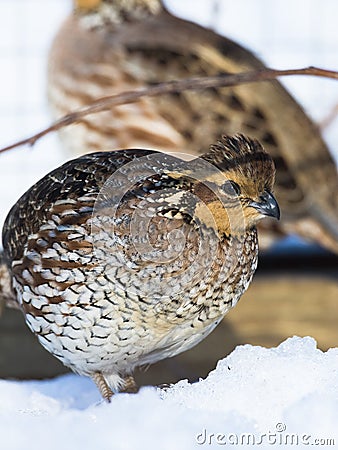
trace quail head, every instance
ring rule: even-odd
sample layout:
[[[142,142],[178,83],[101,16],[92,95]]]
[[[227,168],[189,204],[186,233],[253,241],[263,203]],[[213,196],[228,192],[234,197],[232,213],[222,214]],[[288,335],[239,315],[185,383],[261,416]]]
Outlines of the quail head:
[[[279,207],[272,193],[275,173],[273,161],[257,141],[238,135],[234,137],[225,136],[200,157],[187,161],[168,154],[147,150],[133,149],[89,154],[68,162],[45,176],[22,196],[8,214],[3,232],[5,259],[17,298],[28,325],[45,348],[75,372],[92,377],[97,384],[104,398],[109,400],[113,392],[134,387],[132,372],[135,367],[171,357],[192,347],[209,334],[236,303],[247,288],[256,269],[258,249],[256,223],[268,215],[279,219]]]
[[[336,166],[317,128],[278,81],[233,87],[212,89],[201,92],[185,92],[153,98],[144,98],[137,103],[115,107],[111,111],[92,114],[79,124],[62,130],[63,144],[73,155],[114,148],[150,148],[199,154],[205,151],[210,142],[215,142],[223,133],[232,134],[240,132],[259,140],[274,159],[276,170],[276,192],[283,214],[282,222],[265,221],[260,233],[261,245],[268,246],[285,233],[297,234],[338,252],[338,180]],[[50,104],[56,118],[77,109],[101,97],[163,81],[200,76],[208,76],[262,69],[264,65],[253,53],[234,42],[198,25],[175,17],[167,11],[160,0],[74,0],[74,11],[58,32],[50,52],[48,80]]]

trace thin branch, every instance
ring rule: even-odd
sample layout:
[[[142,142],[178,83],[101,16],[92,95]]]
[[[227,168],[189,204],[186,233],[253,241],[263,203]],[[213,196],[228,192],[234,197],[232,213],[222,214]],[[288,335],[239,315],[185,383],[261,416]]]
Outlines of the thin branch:
[[[68,114],[41,131],[27,138],[0,149],[1,153],[26,144],[32,146],[42,137],[50,133],[68,125],[81,122],[83,118],[91,114],[109,110],[114,106],[136,102],[139,99],[146,96],[151,97],[168,94],[178,93],[183,91],[198,90],[213,88],[227,87],[241,84],[273,80],[274,79],[281,76],[304,75],[322,77],[333,79],[338,79],[338,71],[331,71],[315,67],[306,67],[308,68],[284,70],[263,69],[256,71],[247,72],[235,74],[226,74],[212,77],[190,78],[174,81],[159,83],[151,86],[130,91],[126,91],[115,95],[100,98],[91,104],[76,111]]]

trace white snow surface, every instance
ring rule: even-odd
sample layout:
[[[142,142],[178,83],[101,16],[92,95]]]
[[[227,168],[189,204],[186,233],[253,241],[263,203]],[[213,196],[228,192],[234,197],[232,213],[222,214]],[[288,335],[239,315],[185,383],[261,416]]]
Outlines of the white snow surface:
[[[307,448],[314,445],[323,448],[335,448],[338,444],[338,348],[331,349],[326,352],[317,349],[315,339],[295,337],[288,339],[277,347],[269,349],[250,345],[239,346],[229,356],[218,362],[217,367],[204,379],[192,384],[183,380],[165,390],[152,387],[143,387],[138,394],[116,394],[110,404],[101,401],[99,394],[91,380],[75,375],[66,375],[47,381],[0,381],[0,448],[6,450],[34,449],[67,450],[169,449],[222,448]]]

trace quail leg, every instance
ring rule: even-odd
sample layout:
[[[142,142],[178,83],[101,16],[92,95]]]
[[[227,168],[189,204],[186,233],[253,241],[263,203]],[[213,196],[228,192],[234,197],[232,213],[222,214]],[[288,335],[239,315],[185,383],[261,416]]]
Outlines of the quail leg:
[[[92,378],[99,390],[102,396],[106,401],[110,403],[111,398],[113,395],[113,391],[111,390],[104,377],[101,372],[96,372],[92,377]]]
[[[121,388],[121,392],[130,393],[137,393],[139,389],[132,375],[124,378],[124,385],[122,389]]]

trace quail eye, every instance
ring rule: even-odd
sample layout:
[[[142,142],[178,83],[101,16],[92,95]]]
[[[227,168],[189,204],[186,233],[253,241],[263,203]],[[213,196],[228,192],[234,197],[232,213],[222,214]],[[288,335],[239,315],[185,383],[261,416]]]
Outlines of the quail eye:
[[[241,194],[241,190],[238,184],[235,182],[231,180],[229,180],[223,184],[221,188],[225,194],[229,195],[230,196],[238,196]]]

